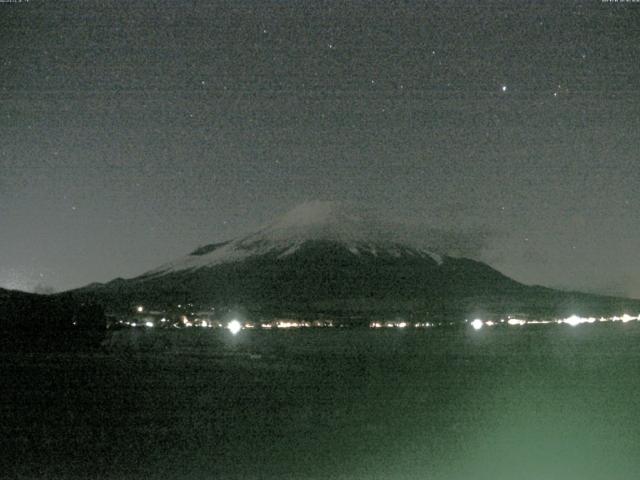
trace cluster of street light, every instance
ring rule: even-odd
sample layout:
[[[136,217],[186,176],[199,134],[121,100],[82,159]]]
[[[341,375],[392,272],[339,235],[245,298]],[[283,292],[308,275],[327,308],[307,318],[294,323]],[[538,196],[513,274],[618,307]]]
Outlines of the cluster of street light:
[[[621,316],[603,317],[598,318],[594,317],[583,317],[576,315],[572,315],[566,318],[550,320],[526,320],[515,318],[502,319],[498,321],[487,321],[477,318],[470,322],[471,327],[475,330],[479,330],[486,326],[489,327],[499,324],[507,324],[512,326],[516,326],[540,324],[565,324],[574,327],[583,324],[590,324],[608,322],[617,322],[626,323],[640,320],[640,315],[634,316],[625,313]]]
[[[244,322],[234,318],[225,323],[199,318],[192,319],[183,314],[178,322],[170,322],[166,317],[160,318],[159,323],[167,326],[172,325],[179,328],[186,327],[224,328],[234,335],[238,334],[241,330],[257,328],[268,329],[274,328],[279,329],[317,327],[334,327],[334,321],[326,320],[307,321],[303,320],[285,319],[274,320],[264,323]],[[602,317],[583,317],[574,315],[564,318],[536,320],[524,319],[510,316],[495,320],[484,320],[480,318],[464,321],[475,330],[480,330],[485,327],[492,327],[500,325],[516,326],[550,324],[565,324],[573,327],[583,324],[591,324],[605,322],[616,322],[627,323],[633,321],[640,321],[640,315],[633,316],[626,313],[620,316]],[[395,320],[379,321],[373,321],[369,323],[369,328],[377,329],[386,328],[397,328],[402,329],[410,327],[417,328],[426,328],[442,326],[455,326],[458,322],[411,322],[399,318]],[[134,327],[144,327],[151,328],[156,326],[156,320],[148,317],[140,321],[122,321],[118,323]],[[143,306],[137,306],[135,310],[138,315],[146,311]]]

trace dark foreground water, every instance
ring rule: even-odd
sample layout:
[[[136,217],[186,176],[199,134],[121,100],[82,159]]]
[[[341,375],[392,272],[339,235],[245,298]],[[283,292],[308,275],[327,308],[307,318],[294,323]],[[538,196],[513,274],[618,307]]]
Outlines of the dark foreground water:
[[[640,473],[640,325],[604,325],[520,327],[475,331],[427,330],[338,330],[243,331],[236,337],[225,331],[117,331],[103,352],[94,354],[0,354],[2,393],[0,399],[0,478],[59,479],[123,478],[138,479],[284,478],[303,479],[507,479],[532,480],[635,479]]]

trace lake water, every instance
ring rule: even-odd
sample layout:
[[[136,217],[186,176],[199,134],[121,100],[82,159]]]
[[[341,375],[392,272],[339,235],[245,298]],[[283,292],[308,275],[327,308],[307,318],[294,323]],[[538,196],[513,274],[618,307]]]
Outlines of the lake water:
[[[0,478],[60,478],[299,479],[517,479],[521,480],[636,479],[640,466],[640,325],[628,324],[563,325],[487,328],[481,330],[413,329],[374,330],[362,329],[245,330],[234,336],[225,330],[124,330],[114,333],[101,353],[0,354],[3,392],[1,401]]]

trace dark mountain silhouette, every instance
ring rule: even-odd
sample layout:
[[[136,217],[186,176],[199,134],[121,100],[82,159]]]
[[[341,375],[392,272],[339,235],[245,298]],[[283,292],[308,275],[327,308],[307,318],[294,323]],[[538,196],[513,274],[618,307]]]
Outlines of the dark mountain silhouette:
[[[0,341],[4,350],[19,349],[43,349],[72,348],[86,346],[97,346],[104,336],[106,327],[106,320],[103,308],[94,303],[77,301],[68,296],[52,295],[43,295],[0,289]]]
[[[306,317],[328,315],[363,319],[400,315],[423,319],[462,319],[473,315],[497,316],[513,314],[540,317],[571,315],[607,315],[640,311],[640,301],[556,290],[537,286],[527,286],[509,278],[482,262],[440,255],[425,248],[396,239],[393,232],[367,214],[329,202],[312,202],[296,208],[277,221],[250,235],[233,240],[204,246],[185,256],[132,279],[118,279],[102,285],[93,285],[65,294],[83,301],[94,301],[113,311],[125,311],[139,303],[165,309],[186,302],[209,306],[242,306],[257,315],[272,316],[291,314]]]

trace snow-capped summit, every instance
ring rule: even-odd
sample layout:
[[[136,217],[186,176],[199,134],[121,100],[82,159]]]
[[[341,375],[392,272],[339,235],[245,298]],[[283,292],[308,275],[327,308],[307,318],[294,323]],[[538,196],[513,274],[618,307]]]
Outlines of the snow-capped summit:
[[[340,242],[389,241],[390,236],[386,234],[379,219],[364,209],[357,209],[354,205],[331,201],[310,201],[299,205],[286,213],[278,219],[247,238],[260,237],[274,241],[287,240],[328,240]]]
[[[310,201],[297,206],[273,222],[253,233],[227,242],[212,244],[200,248],[188,255],[161,266],[144,275],[155,275],[172,272],[195,269],[239,261],[249,258],[270,253],[277,253],[280,258],[292,255],[306,242],[319,241],[333,242],[344,246],[351,254],[358,255],[363,252],[375,255],[386,253],[395,257],[406,255],[428,256],[438,262],[441,260],[439,256],[425,250],[403,245],[393,239],[393,232],[369,211],[357,208],[353,205],[332,201]]]

